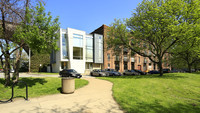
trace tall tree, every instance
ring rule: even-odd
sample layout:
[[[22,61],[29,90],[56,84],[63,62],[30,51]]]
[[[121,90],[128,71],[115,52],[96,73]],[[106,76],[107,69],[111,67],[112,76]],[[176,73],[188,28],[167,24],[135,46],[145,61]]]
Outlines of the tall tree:
[[[22,48],[23,47],[27,46],[33,50],[40,52],[50,52],[52,48],[53,49],[58,49],[56,45],[57,40],[59,35],[57,32],[59,28],[58,18],[53,19],[52,21],[52,17],[49,12],[47,15],[43,6],[40,2],[35,8],[31,7],[32,8],[29,7],[30,3],[30,1],[28,0],[24,0],[26,2],[22,2],[23,0],[2,0],[0,3],[1,14],[2,20],[0,36],[1,38],[0,45],[2,53],[1,57],[1,59],[3,55],[5,59],[5,62],[4,69],[6,81],[5,86],[9,85],[10,81],[10,55],[16,50],[20,48],[19,54],[19,58],[17,58],[16,65],[15,73],[14,74],[15,76],[19,76],[19,61],[21,56],[21,52],[20,52]],[[11,50],[10,45],[11,41],[19,45],[15,48]],[[21,9],[21,6],[25,6],[23,7]]]
[[[199,62],[200,58],[199,55],[200,57],[200,34],[199,30],[200,24],[200,9],[197,7],[200,7],[200,1],[198,0],[185,0],[185,4],[186,3],[184,8],[184,12],[181,17],[182,18],[182,22],[184,25],[184,29],[186,30],[184,34],[185,35],[182,35],[183,40],[176,44],[174,48],[173,47],[171,52],[172,52],[175,59],[181,59],[186,62],[189,72],[191,72],[191,69],[194,64],[198,62]]]
[[[45,10],[41,2],[34,8],[36,9],[27,10],[27,14],[25,20],[25,22],[22,22],[17,28],[14,35],[15,41],[16,42],[21,42],[22,44],[27,44],[31,50],[36,52],[43,53],[49,53],[53,50],[58,50],[57,43],[59,35],[58,31],[59,29],[58,17],[53,20],[51,15],[50,12],[47,14],[46,15]],[[18,61],[16,65],[17,69],[16,68],[14,75],[15,73],[16,78],[19,78],[19,68],[20,62]],[[21,54],[21,50],[20,52],[19,56]],[[23,43],[22,42],[23,40]]]
[[[163,61],[163,57],[168,54],[175,45],[177,43],[184,40],[183,36],[188,33],[186,32],[197,25],[193,23],[186,21],[189,18],[195,19],[199,12],[196,10],[199,10],[199,0],[192,0],[193,2],[191,3],[186,0],[150,0],[152,1],[147,0],[143,0],[143,1],[136,9],[136,13],[133,13],[131,18],[126,20],[125,22],[117,20],[110,26],[110,32],[109,34],[115,37],[110,40],[109,44],[113,46],[118,45],[122,45],[130,49],[141,56],[148,57],[150,60],[158,65],[161,77],[163,74],[163,66],[162,68]],[[193,10],[187,10],[188,6],[193,6]],[[184,16],[186,11],[191,15],[195,16]]]
[[[191,71],[192,67],[193,67],[197,66],[200,61],[199,53],[200,55],[200,53],[196,51],[199,46],[200,42],[195,39],[197,38],[190,38],[190,40],[185,40],[181,42],[180,42],[175,46],[171,52],[172,52],[172,60],[174,60],[174,62],[181,64],[182,61],[185,65],[187,65],[188,70],[191,74],[192,70]]]
[[[11,52],[10,54],[11,46],[11,41],[10,41],[16,25],[18,25],[15,23],[19,22],[20,15],[16,14],[22,11],[20,7],[18,6],[21,6],[17,3],[21,1],[19,0],[1,0],[0,3],[0,10],[1,24],[0,39],[0,46],[2,54],[1,57],[1,62],[2,60],[2,56],[4,56],[5,60],[4,70],[6,82],[5,83],[6,86],[10,84],[10,58]],[[10,26],[11,25],[13,26]]]

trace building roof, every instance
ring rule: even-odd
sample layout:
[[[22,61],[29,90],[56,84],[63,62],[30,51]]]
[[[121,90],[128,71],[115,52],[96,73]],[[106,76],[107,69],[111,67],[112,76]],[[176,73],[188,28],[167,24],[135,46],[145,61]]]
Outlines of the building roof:
[[[104,32],[104,31],[107,27],[108,29],[108,26],[104,24],[103,25],[96,29],[92,32],[90,33],[92,34],[97,33],[98,34],[102,34],[103,36]]]

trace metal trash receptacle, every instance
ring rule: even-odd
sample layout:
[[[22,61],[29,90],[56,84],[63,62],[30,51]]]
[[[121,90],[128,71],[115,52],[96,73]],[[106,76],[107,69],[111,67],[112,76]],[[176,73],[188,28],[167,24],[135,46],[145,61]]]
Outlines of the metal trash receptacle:
[[[62,93],[68,94],[73,93],[74,93],[75,89],[75,81],[74,77],[62,77],[62,81],[61,79],[62,83]]]

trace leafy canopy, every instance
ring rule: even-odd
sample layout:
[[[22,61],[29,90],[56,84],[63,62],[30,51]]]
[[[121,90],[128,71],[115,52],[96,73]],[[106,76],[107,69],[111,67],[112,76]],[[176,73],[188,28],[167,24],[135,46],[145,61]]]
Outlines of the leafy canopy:
[[[59,29],[58,17],[56,17],[53,21],[50,11],[47,15],[45,12],[45,10],[42,4],[42,2],[35,7],[35,9],[27,9],[28,12],[25,19],[25,22],[22,22],[20,26],[18,26],[16,30],[14,35],[15,39],[16,42],[20,42],[22,41],[27,44],[31,49],[36,51],[39,52],[48,52],[48,53],[52,51],[52,49],[57,50],[58,50],[57,43],[56,45],[59,35],[59,33],[57,32]]]

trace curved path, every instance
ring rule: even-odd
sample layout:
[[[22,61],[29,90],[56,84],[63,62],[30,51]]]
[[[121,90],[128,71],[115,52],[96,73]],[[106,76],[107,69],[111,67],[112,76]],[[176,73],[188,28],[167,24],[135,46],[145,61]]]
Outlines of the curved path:
[[[30,98],[29,101],[21,100],[15,101],[15,99],[13,99],[14,102],[4,104],[0,104],[0,111],[4,113],[55,113],[123,113],[123,111],[119,109],[118,105],[114,100],[112,96],[112,83],[104,80],[101,80],[93,78],[83,78],[89,81],[88,85],[82,88],[78,89],[72,94],[58,94],[40,97],[38,98]]]

